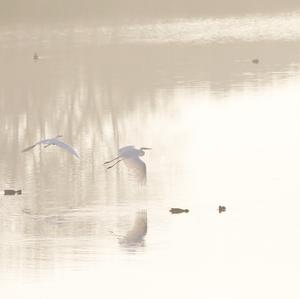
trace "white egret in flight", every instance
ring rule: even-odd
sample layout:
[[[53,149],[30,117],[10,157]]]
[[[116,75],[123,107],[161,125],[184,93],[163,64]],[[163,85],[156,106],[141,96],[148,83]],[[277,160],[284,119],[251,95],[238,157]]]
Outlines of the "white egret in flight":
[[[131,145],[120,148],[118,151],[118,156],[115,158],[111,160],[104,163],[106,165],[116,161],[115,163],[107,167],[107,170],[111,168],[122,161],[124,162],[127,167],[131,170],[132,170],[135,175],[140,181],[141,182],[145,183],[146,177],[146,164],[140,158],[140,156],[144,156],[145,152],[145,150],[151,150],[151,148],[143,147],[139,149],[138,149]]]
[[[39,141],[32,145],[24,149],[22,152],[25,152],[30,150],[34,148],[35,146],[44,144],[46,146],[44,146],[45,148],[51,145],[55,145],[67,151],[71,154],[78,158],[80,158],[76,151],[69,145],[59,140],[62,136],[63,135],[57,135],[56,137],[48,139],[44,139]]]

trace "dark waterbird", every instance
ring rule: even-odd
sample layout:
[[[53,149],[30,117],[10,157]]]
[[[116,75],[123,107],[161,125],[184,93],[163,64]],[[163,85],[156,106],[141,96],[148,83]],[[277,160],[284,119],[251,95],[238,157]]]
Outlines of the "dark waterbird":
[[[220,214],[221,213],[226,211],[226,207],[224,206],[219,206],[218,210]]]
[[[169,211],[173,214],[187,213],[190,211],[187,209],[175,208],[171,208]]]
[[[20,195],[22,194],[22,190],[17,190],[8,189],[4,190],[4,195],[17,195],[15,194]]]

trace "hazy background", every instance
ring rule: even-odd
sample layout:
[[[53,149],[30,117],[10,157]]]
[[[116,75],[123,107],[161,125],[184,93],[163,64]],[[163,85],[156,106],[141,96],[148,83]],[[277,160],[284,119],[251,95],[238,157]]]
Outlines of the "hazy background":
[[[226,1],[219,3],[140,1],[86,1],[1,1],[0,14],[0,189],[22,189],[23,195],[11,197],[0,195],[0,293],[7,299],[74,298],[159,298],[164,297],[183,298],[299,298],[298,280],[300,265],[299,219],[300,141],[299,95],[300,89],[300,16],[296,1],[258,1],[254,2]],[[102,164],[116,155],[118,147],[129,145],[153,147],[143,158],[147,165],[147,185],[141,185],[124,164],[107,171]],[[80,153],[80,161],[56,147],[38,148],[22,154],[22,149],[43,138],[51,137],[62,133],[63,139]],[[134,244],[122,243],[111,232],[125,237],[135,228],[140,210],[147,213],[148,229],[143,241]],[[168,210],[173,207],[189,208],[189,214],[171,215]],[[218,205],[226,205],[226,213],[218,214]],[[39,60],[33,60],[34,52],[38,54]]]

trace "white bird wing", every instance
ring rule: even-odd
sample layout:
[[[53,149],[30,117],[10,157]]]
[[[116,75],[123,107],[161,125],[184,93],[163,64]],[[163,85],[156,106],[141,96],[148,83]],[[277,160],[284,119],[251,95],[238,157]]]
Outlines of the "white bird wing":
[[[130,146],[126,146],[119,149],[118,152],[119,156],[124,157],[129,157],[131,155],[133,155],[131,154],[136,152],[136,151],[135,147],[132,145],[128,145]]]
[[[80,159],[80,157],[74,149],[69,145],[59,140],[55,139],[54,141],[53,139],[53,144],[59,147],[64,149],[70,153],[71,154],[75,156]]]
[[[146,182],[147,175],[147,171],[145,162],[141,160],[138,156],[131,158],[123,159],[123,161],[130,171],[141,184],[145,184]]]

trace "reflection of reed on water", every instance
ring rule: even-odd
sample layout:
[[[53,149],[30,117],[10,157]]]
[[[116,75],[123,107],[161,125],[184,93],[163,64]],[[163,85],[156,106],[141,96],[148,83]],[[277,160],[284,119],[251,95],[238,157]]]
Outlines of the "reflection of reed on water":
[[[99,184],[87,185],[85,178],[91,178],[91,182],[97,182],[103,161],[121,144],[127,142],[128,130],[134,130],[135,138],[142,141],[144,128],[136,126],[138,122],[132,116],[139,116],[143,122],[156,111],[161,109],[162,93],[164,109],[171,104],[176,89],[189,88],[214,95],[220,93],[225,94],[240,87],[262,88],[261,86],[289,76],[298,69],[294,67],[299,61],[299,57],[294,54],[300,48],[299,44],[270,42],[260,43],[239,43],[211,45],[173,44],[140,44],[83,45],[79,45],[68,35],[65,39],[48,45],[46,55],[50,58],[33,64],[32,59],[26,60],[28,50],[31,56],[33,51],[27,44],[9,42],[0,51],[0,80],[5,87],[0,94],[0,102],[2,154],[0,158],[0,180],[7,183],[6,188],[17,185],[32,192],[34,198],[39,197],[39,201],[33,202],[37,209],[45,209],[50,202],[51,187],[56,189],[52,199],[55,203],[70,206],[76,206],[87,202],[88,194],[104,195],[105,191]],[[81,164],[62,167],[66,161],[61,157],[51,161],[52,155],[43,155],[38,152],[25,158],[19,153],[24,145],[35,141],[42,136],[54,135],[58,132],[63,133],[67,140],[83,154]],[[250,60],[258,54],[262,63],[254,65]],[[77,173],[80,173],[80,180],[71,185]],[[74,50],[70,55],[69,49],[72,45]],[[142,178],[143,170],[136,174]],[[119,184],[118,178],[112,183]],[[64,183],[59,176],[65,177]],[[8,54],[11,59],[4,59]],[[66,191],[66,185],[71,187]]]
[[[144,144],[144,137],[151,141],[152,124],[161,134],[159,141],[168,144],[172,135],[167,132],[170,128],[158,127],[166,116],[173,115],[176,122],[176,115],[185,112],[178,110],[174,98],[182,97],[185,104],[178,107],[188,108],[190,102],[184,93],[195,93],[198,102],[202,100],[202,94],[208,94],[212,100],[221,99],[225,101],[228,94],[247,88],[261,90],[265,85],[274,84],[298,72],[299,57],[295,54],[300,47],[297,43],[281,42],[205,44],[199,45],[188,43],[169,44],[125,43],[123,37],[115,34],[112,43],[91,42],[88,38],[81,43],[77,38],[75,28],[64,35],[50,30],[48,37],[40,42],[36,34],[32,37],[29,30],[25,36],[22,31],[15,39],[7,40],[0,49],[0,79],[2,86],[0,97],[1,136],[0,179],[3,189],[20,186],[25,190],[24,201],[6,200],[1,202],[0,233],[8,238],[19,240],[19,244],[3,244],[0,265],[13,261],[19,266],[28,258],[34,260],[52,259],[56,261],[61,248],[65,248],[64,240],[78,241],[78,247],[87,246],[106,235],[101,230],[107,222],[112,227],[110,220],[96,215],[82,218],[78,215],[69,218],[59,211],[77,210],[82,212],[86,207],[92,207],[94,212],[109,206],[119,203],[120,198],[127,203],[138,199],[135,193],[128,201],[122,179],[107,179],[108,174],[103,170],[102,163],[121,144],[132,142]],[[79,149],[83,159],[73,164],[62,155],[42,155],[39,150],[25,156],[20,154],[23,145],[34,142],[42,136],[50,136],[58,132],[63,133],[67,140]],[[142,244],[147,232],[147,212],[139,211],[132,228],[121,241],[121,245]],[[177,183],[178,176],[166,181],[169,171],[155,173],[157,181]],[[49,57],[36,63],[32,60],[33,49],[37,49]],[[180,151],[175,152],[175,148],[169,148],[172,153],[164,153],[161,160],[173,159]],[[163,197],[162,188],[151,189],[151,196]],[[137,176],[144,177],[146,168],[137,168]],[[35,239],[30,246],[23,242],[24,238]],[[250,60],[258,56],[261,62],[254,65]],[[127,163],[128,168],[134,168],[134,160]],[[88,31],[87,36],[93,36],[94,30]],[[12,250],[18,250],[7,259]],[[117,171],[108,175],[119,176]],[[148,134],[144,134],[144,128],[148,128]],[[156,187],[165,186],[157,182]],[[178,137],[183,139],[182,130]],[[150,124],[149,120],[159,120]],[[49,36],[57,38],[54,42]],[[50,242],[44,243],[46,237]],[[18,210],[23,211],[15,216]],[[41,217],[33,215],[46,215]]]
[[[106,140],[113,138],[115,144],[111,143],[111,149],[119,146],[120,136],[124,136],[122,119],[133,111],[144,109],[155,110],[157,106],[156,98],[160,91],[189,86],[212,94],[220,92],[229,93],[233,87],[249,85],[255,87],[288,75],[292,64],[298,61],[299,57],[294,56],[300,46],[296,44],[270,42],[260,43],[237,43],[213,46],[208,44],[199,46],[190,44],[180,45],[108,45],[74,49],[74,56],[66,52],[75,41],[66,39],[58,42],[57,46],[62,51],[59,57],[54,47],[48,49],[50,58],[38,64],[33,64],[17,53],[27,46],[22,45],[10,51],[11,60],[1,59],[0,80],[5,88],[0,95],[0,101],[2,114],[0,128],[6,136],[3,151],[13,155],[16,143],[33,142],[41,136],[45,136],[61,132],[73,143],[75,137],[96,145],[101,135]],[[251,59],[254,54],[259,54],[264,63],[253,66]],[[106,122],[111,121],[111,128],[102,126]],[[68,56],[64,60],[61,56]]]

